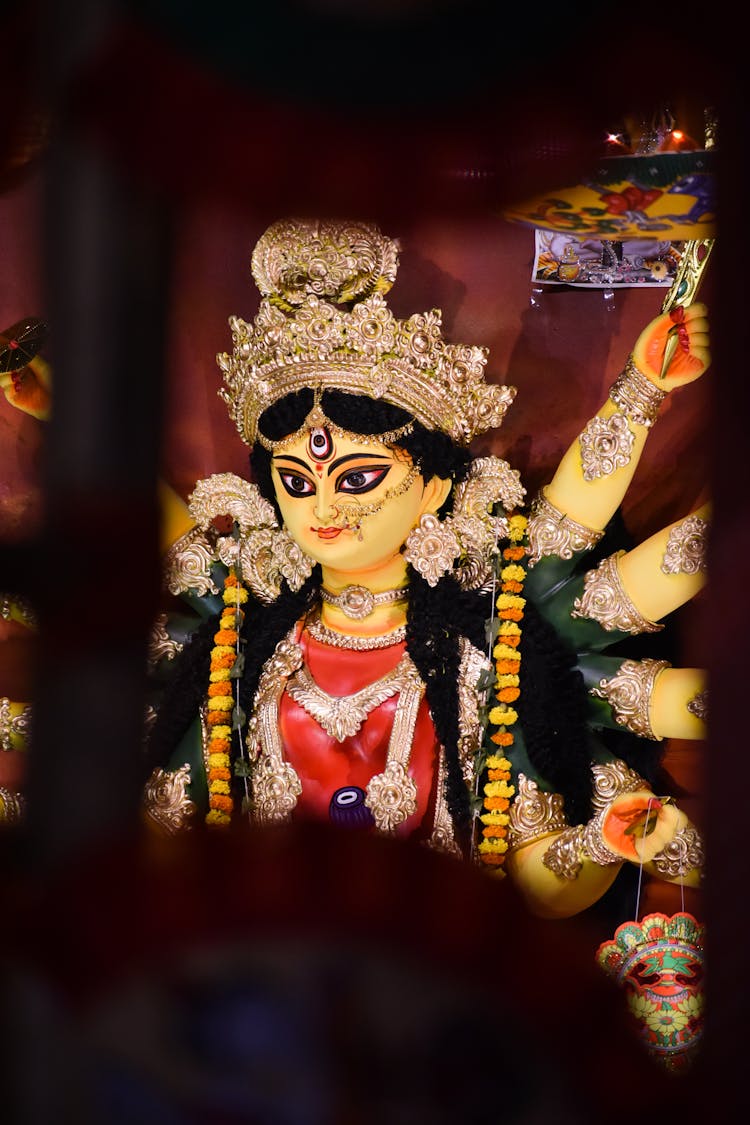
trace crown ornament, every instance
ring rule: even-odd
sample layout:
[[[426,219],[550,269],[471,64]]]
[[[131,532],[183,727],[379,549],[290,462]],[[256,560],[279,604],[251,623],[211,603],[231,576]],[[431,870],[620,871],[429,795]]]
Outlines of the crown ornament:
[[[219,392],[242,439],[251,446],[259,439],[258,418],[267,408],[287,394],[308,387],[320,391],[330,389],[370,396],[404,409],[428,429],[442,431],[459,444],[468,445],[475,436],[500,425],[517,392],[513,387],[485,382],[488,348],[443,341],[440,311],[436,309],[401,320],[394,316],[384,298],[397,276],[399,244],[370,223],[326,222],[292,219],[274,223],[259,240],[252,255],[252,274],[262,296],[259,310],[251,324],[235,316],[229,318],[234,351],[216,355],[225,382]]]

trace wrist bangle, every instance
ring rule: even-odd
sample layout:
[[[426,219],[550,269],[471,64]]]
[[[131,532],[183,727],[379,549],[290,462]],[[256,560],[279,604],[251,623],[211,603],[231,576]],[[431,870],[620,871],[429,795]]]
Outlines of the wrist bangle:
[[[542,489],[533,502],[527,528],[529,551],[525,563],[530,568],[544,556],[554,555],[566,560],[570,560],[575,552],[592,549],[600,540],[605,532],[590,529],[574,520],[551,503]]]
[[[607,701],[617,722],[638,736],[661,742],[662,737],[654,733],[650,719],[650,704],[656,680],[660,673],[671,666],[668,661],[646,658],[640,661],[625,659],[614,676],[600,680],[598,686],[590,690],[590,694]]]
[[[623,370],[611,387],[609,397],[630,420],[649,429],[657,419],[659,408],[668,391],[660,389],[642,372],[638,369],[631,355],[628,359]]]
[[[623,587],[619,574],[618,559],[627,552],[620,550],[602,561],[596,568],[587,572],[584,577],[584,588],[581,596],[575,599],[570,615],[574,618],[584,618],[594,620],[606,631],[617,630],[628,634],[652,633],[660,631],[665,627],[661,624],[652,622],[641,614]]]

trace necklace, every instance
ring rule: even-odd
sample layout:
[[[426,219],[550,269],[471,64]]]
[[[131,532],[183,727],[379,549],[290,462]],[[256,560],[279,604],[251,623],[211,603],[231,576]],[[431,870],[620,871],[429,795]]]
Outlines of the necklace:
[[[293,767],[285,758],[279,724],[279,705],[291,679],[304,667],[303,653],[293,631],[277,645],[261,676],[246,735],[248,754],[253,765],[251,815],[255,823],[264,824],[289,822],[302,791],[300,779]],[[367,786],[365,804],[371,810],[378,832],[390,834],[417,809],[416,785],[408,772],[418,710],[426,689],[412,661],[401,659],[394,672],[400,672],[399,693],[383,772],[372,776]],[[433,828],[429,846],[443,853],[460,856],[462,851],[455,840],[452,820],[445,793],[445,754],[441,747],[437,759],[437,781]],[[361,704],[362,691],[355,694]]]
[[[331,629],[322,622],[319,616],[313,616],[307,620],[305,627],[309,635],[318,642],[334,647],[356,651],[368,651],[386,648],[404,641],[407,627],[403,625],[385,634],[377,636],[362,636],[340,633]]]
[[[305,664],[287,682],[287,693],[300,706],[333,738],[338,742],[354,735],[359,729],[369,713],[392,696],[402,691],[413,681],[414,669],[408,654],[404,653],[396,667],[379,679],[356,692],[342,697],[330,695],[315,682]]]
[[[407,596],[407,587],[395,588],[377,593],[373,593],[365,587],[357,585],[349,585],[338,594],[334,594],[322,587],[320,591],[322,600],[328,604],[339,608],[345,615],[354,620],[361,620],[370,615],[376,606],[387,605],[406,600]]]

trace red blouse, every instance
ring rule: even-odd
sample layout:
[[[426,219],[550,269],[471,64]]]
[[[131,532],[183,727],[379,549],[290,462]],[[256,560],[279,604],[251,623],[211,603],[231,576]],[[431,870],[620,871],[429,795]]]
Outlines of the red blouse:
[[[328,820],[331,797],[341,787],[356,786],[365,790],[372,776],[384,770],[394,714],[399,699],[396,694],[372,710],[354,735],[337,742],[299,705],[285,691],[279,706],[279,724],[285,758],[295,769],[303,788],[296,807],[297,815]],[[363,651],[341,649],[318,642],[304,630],[299,639],[310,674],[318,686],[329,694],[341,696],[351,695],[382,677],[397,665],[405,649],[405,642],[382,649]],[[434,811],[436,765],[439,747],[427,701],[423,696],[418,712],[408,772],[417,786],[417,810],[396,829],[396,835],[406,836],[418,830],[420,835],[430,833]]]

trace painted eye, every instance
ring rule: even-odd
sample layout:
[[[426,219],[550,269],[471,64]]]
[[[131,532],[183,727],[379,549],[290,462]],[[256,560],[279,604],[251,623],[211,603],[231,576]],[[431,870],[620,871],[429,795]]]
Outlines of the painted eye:
[[[391,465],[353,470],[341,475],[337,483],[337,490],[344,493],[357,494],[365,493],[377,487],[390,471]]]
[[[308,441],[308,448],[310,456],[315,460],[320,461],[325,461],[329,459],[333,452],[333,441],[330,433],[327,428],[314,428],[310,433]]]
[[[313,495],[315,492],[315,485],[305,477],[299,474],[290,472],[279,472],[279,476],[283,486],[289,495],[297,497]]]

